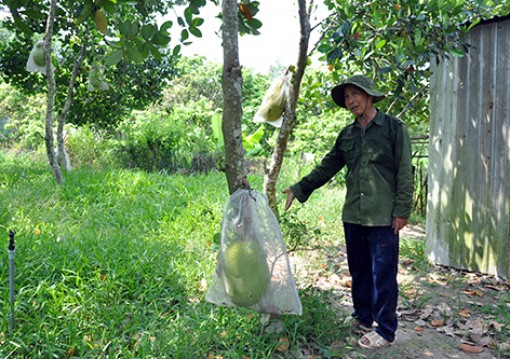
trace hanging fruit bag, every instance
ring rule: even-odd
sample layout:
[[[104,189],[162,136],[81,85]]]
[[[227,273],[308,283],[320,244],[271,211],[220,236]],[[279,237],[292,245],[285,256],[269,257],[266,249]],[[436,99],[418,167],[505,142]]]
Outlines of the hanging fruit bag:
[[[46,74],[47,68],[44,49],[44,40],[38,40],[33,47],[29,55],[26,65],[26,70],[30,72],[38,72]]]
[[[282,125],[283,115],[285,108],[285,103],[288,93],[290,85],[290,72],[288,72],[284,75],[274,79],[266,93],[259,108],[254,117],[253,122],[257,123],[261,123],[265,122],[279,128]]]
[[[225,205],[221,229],[221,239],[216,268],[209,288],[206,294],[206,300],[217,305],[245,307],[253,309],[261,313],[288,314],[296,314],[301,315],[302,309],[282,235],[276,218],[269,206],[265,195],[252,190],[242,189],[232,194]]]

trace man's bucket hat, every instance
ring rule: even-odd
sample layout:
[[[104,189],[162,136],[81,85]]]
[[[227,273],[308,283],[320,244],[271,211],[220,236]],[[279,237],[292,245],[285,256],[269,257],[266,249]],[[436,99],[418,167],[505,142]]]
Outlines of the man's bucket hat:
[[[373,89],[374,85],[372,80],[361,75],[356,75],[349,78],[342,83],[334,87],[331,91],[331,95],[335,103],[342,108],[346,108],[345,101],[344,93],[345,89],[348,85],[353,85],[365,91],[368,95],[373,96],[373,103],[379,102],[384,99],[386,95]]]

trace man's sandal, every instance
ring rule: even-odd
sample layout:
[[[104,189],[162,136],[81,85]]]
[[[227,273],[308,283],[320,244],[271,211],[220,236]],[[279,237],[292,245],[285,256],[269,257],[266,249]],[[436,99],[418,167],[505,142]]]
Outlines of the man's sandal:
[[[371,332],[364,335],[358,340],[358,344],[363,348],[368,349],[373,349],[380,348],[392,345],[395,342],[390,342],[374,331]]]

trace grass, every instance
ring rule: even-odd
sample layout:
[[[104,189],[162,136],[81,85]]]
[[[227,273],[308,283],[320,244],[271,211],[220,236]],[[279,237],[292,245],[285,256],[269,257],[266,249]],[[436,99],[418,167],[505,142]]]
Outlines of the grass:
[[[305,310],[303,316],[284,316],[285,332],[268,334],[262,331],[261,316],[250,310],[218,307],[205,301],[205,286],[214,271],[223,206],[227,198],[226,181],[223,173],[192,176],[173,176],[115,169],[98,169],[79,168],[67,174],[63,186],[57,186],[44,160],[36,161],[33,156],[2,154],[0,158],[0,233],[4,233],[6,250],[9,229],[16,231],[15,276],[16,295],[14,332],[9,333],[9,271],[7,250],[1,252],[0,277],[0,357],[5,358],[157,358],[204,358],[209,356],[236,357],[243,355],[253,358],[292,357],[304,346],[327,347],[331,341],[339,340],[343,334],[337,330],[339,319],[322,298],[328,294],[309,287],[300,294]],[[261,179],[253,178],[252,184],[259,188]],[[282,347],[282,337],[288,345]]]
[[[248,309],[219,307],[205,301],[206,288],[215,268],[223,206],[228,196],[224,173],[188,176],[150,173],[109,168],[78,168],[67,174],[63,186],[56,185],[44,156],[0,153],[0,238],[6,238],[0,248],[0,358],[252,358],[341,357],[349,351],[349,328],[332,304],[338,293],[300,284],[299,294],[303,307],[303,316],[283,316],[283,332],[266,334],[262,324],[266,318]],[[343,235],[340,211],[345,191],[339,186],[327,186],[315,192],[305,207],[295,202],[292,211],[282,213],[280,224],[288,248],[307,247],[308,251],[296,252],[308,258],[313,251],[320,251],[328,261],[315,264],[327,275],[336,271],[333,259],[337,258]],[[14,332],[9,332],[9,266],[7,247],[9,229],[16,231],[15,279],[16,293]],[[425,274],[432,269],[425,259],[423,241],[405,240],[401,241],[401,259],[411,263],[412,271]],[[509,324],[508,308],[509,297],[502,297],[500,301],[479,308],[486,315],[492,315]],[[429,302],[430,298],[410,289],[411,294],[402,304],[419,309]],[[279,192],[298,178],[293,165],[282,172]],[[261,176],[251,176],[250,181],[255,189],[262,190]],[[504,340],[508,335],[509,325],[498,334]],[[283,208],[284,195],[278,192],[278,200]],[[457,294],[462,286],[457,283]]]

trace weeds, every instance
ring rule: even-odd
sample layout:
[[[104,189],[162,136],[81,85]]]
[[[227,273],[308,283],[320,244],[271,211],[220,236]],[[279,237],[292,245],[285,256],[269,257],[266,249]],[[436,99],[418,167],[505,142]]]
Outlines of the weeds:
[[[350,350],[348,328],[332,303],[337,293],[314,286],[300,287],[299,293],[303,306],[303,316],[282,316],[283,330],[278,333],[264,333],[259,314],[249,310],[219,307],[206,302],[205,293],[216,264],[218,242],[223,206],[228,196],[225,174],[212,172],[206,175],[184,176],[117,169],[81,167],[67,174],[64,185],[57,186],[44,161],[36,161],[32,156],[2,154],[0,158],[0,231],[4,236],[6,250],[9,228],[16,231],[15,281],[16,293],[14,333],[9,336],[8,250],[0,251],[0,358],[197,358],[216,357],[235,358],[245,356],[252,358],[341,357]],[[343,190],[335,185],[318,192],[304,210],[294,210],[283,215],[281,227],[289,249],[296,245],[319,249],[334,259],[343,234],[340,218]],[[412,270],[426,272],[430,267],[424,259],[424,242],[403,240],[401,257],[412,264]],[[499,303],[480,308],[487,315],[493,315],[504,323],[510,323],[508,312],[509,297],[501,296]],[[407,298],[409,306],[420,309],[428,298],[416,292]],[[339,268],[322,262],[320,269],[325,275]],[[503,326],[498,334],[503,338],[509,336],[508,327]],[[254,188],[260,188],[260,177],[249,180]],[[457,283],[459,292],[463,285]]]
[[[303,345],[325,346],[332,338],[339,336],[334,316],[319,294],[309,290],[301,294],[307,309],[303,317],[289,316],[284,318],[286,332],[279,335],[261,335],[259,314],[248,310],[216,307],[204,300],[206,287],[216,264],[215,233],[219,233],[223,207],[228,194],[223,173],[182,177],[117,169],[97,169],[79,168],[67,174],[64,185],[57,186],[46,167],[26,157],[1,156],[0,161],[0,225],[7,241],[7,231],[12,228],[16,233],[15,281],[16,291],[14,335],[8,336],[8,268],[7,251],[2,252],[0,264],[1,287],[0,306],[0,358],[32,357],[117,358],[149,357],[174,358],[206,357],[210,354],[236,358],[242,354],[255,358],[267,358],[275,353],[283,357],[292,357]],[[280,337],[289,341],[288,349],[281,347]]]

